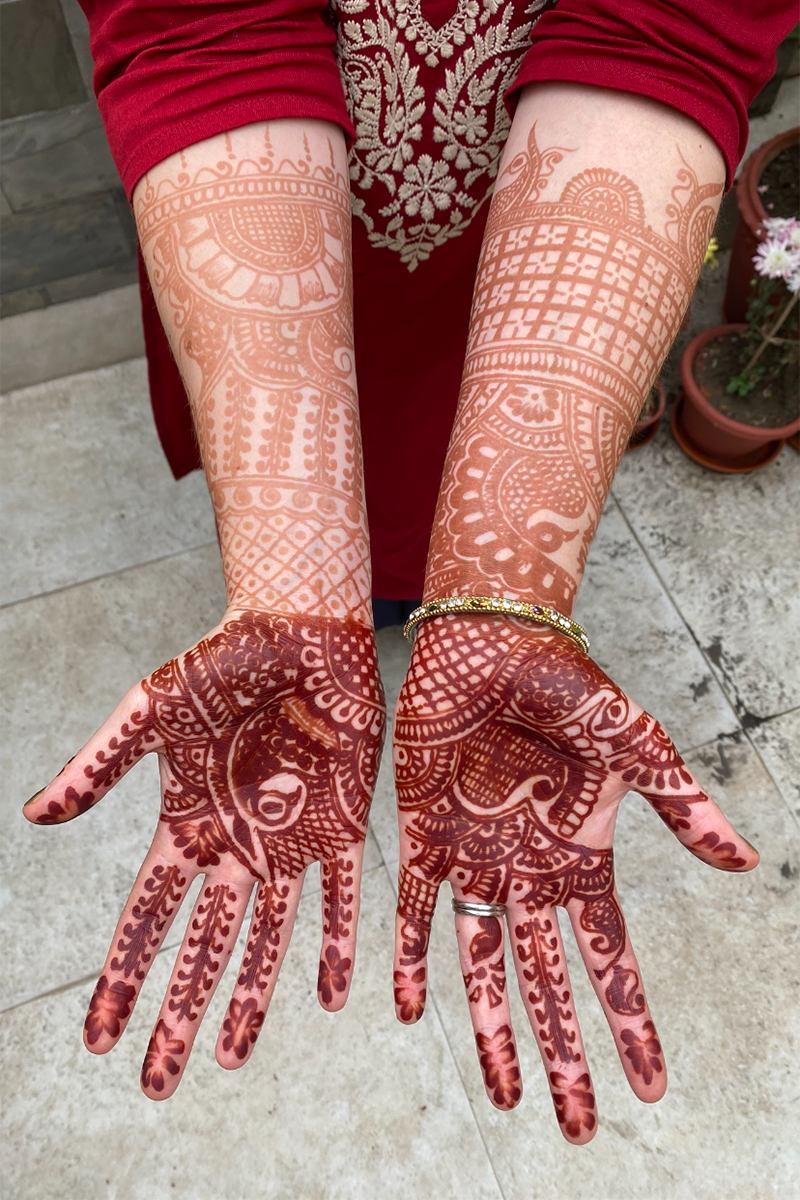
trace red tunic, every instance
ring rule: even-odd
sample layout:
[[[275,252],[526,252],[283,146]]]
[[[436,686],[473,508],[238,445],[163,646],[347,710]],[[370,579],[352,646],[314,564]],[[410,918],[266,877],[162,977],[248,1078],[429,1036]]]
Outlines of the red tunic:
[[[112,151],[129,196],[146,170],[188,145],[247,123],[292,116],[326,119],[343,127],[349,140],[354,212],[355,340],[375,596],[402,599],[420,597],[435,503],[460,383],[472,290],[490,194],[517,89],[533,81],[575,81],[648,96],[686,113],[708,131],[724,155],[730,183],[747,141],[747,106],[774,71],[774,48],[796,21],[795,4],[782,0],[561,0],[553,9],[540,0],[344,0],[233,0],[223,3],[133,0],[81,0],[90,23],[95,88]],[[162,444],[176,478],[200,465],[185,393],[145,279],[142,290],[151,397]]]

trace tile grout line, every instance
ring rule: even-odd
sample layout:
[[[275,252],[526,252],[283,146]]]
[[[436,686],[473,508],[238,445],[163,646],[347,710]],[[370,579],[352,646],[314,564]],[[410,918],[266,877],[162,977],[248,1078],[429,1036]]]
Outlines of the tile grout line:
[[[206,541],[182,548],[175,551],[110,571],[102,573],[48,590],[36,593],[0,604],[0,612],[28,603],[60,594],[96,582],[107,579],[146,567],[167,561],[209,546],[219,545],[215,539]]]
[[[708,656],[681,610],[647,549],[639,538],[620,500],[612,489],[611,494],[618,509],[637,546],[639,547],[657,578],[674,610],[700,652],[719,688],[738,726],[737,732],[744,736],[787,809],[794,824],[800,826],[800,818],[795,812],[789,800],[762,756],[758,747],[741,721],[722,679],[718,676],[715,666]],[[764,720],[771,720],[786,713],[778,713]],[[793,712],[796,708],[790,708],[785,712]]]

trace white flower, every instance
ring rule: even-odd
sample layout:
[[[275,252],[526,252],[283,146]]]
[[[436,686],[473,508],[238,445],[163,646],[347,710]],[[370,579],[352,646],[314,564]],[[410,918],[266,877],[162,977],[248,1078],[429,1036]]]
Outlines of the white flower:
[[[790,248],[773,239],[768,239],[759,246],[753,261],[759,274],[774,279],[788,279],[800,266],[800,256]]]
[[[789,232],[787,240],[787,243],[794,249],[800,250],[800,223],[796,223],[794,227]]]
[[[766,218],[762,225],[769,235],[776,234],[792,229],[797,223],[794,218]]]

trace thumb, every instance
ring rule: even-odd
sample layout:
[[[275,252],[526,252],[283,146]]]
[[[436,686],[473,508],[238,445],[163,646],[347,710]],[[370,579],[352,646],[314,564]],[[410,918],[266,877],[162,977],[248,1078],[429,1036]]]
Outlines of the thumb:
[[[734,872],[746,872],[758,866],[759,855],[755,848],[739,834],[689,770],[663,727],[646,712],[637,722],[639,729],[627,748],[624,761],[618,761],[615,765],[621,779],[631,789],[642,795],[685,847],[697,858],[718,869]]]
[[[68,763],[50,784],[32,797],[23,807],[23,816],[32,823],[42,825],[61,823],[70,820],[91,808],[127,773],[144,754],[158,748],[160,741],[151,728],[148,696],[141,682],[129,691],[102,727]]]

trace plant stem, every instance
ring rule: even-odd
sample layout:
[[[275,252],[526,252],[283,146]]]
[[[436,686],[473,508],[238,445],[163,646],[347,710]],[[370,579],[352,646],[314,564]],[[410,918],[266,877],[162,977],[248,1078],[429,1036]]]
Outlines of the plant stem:
[[[779,317],[771,331],[763,336],[763,341],[749,362],[742,371],[742,375],[746,375],[751,370],[763,353],[767,346],[777,333],[788,316],[792,308],[800,296],[800,292],[793,295]]]

